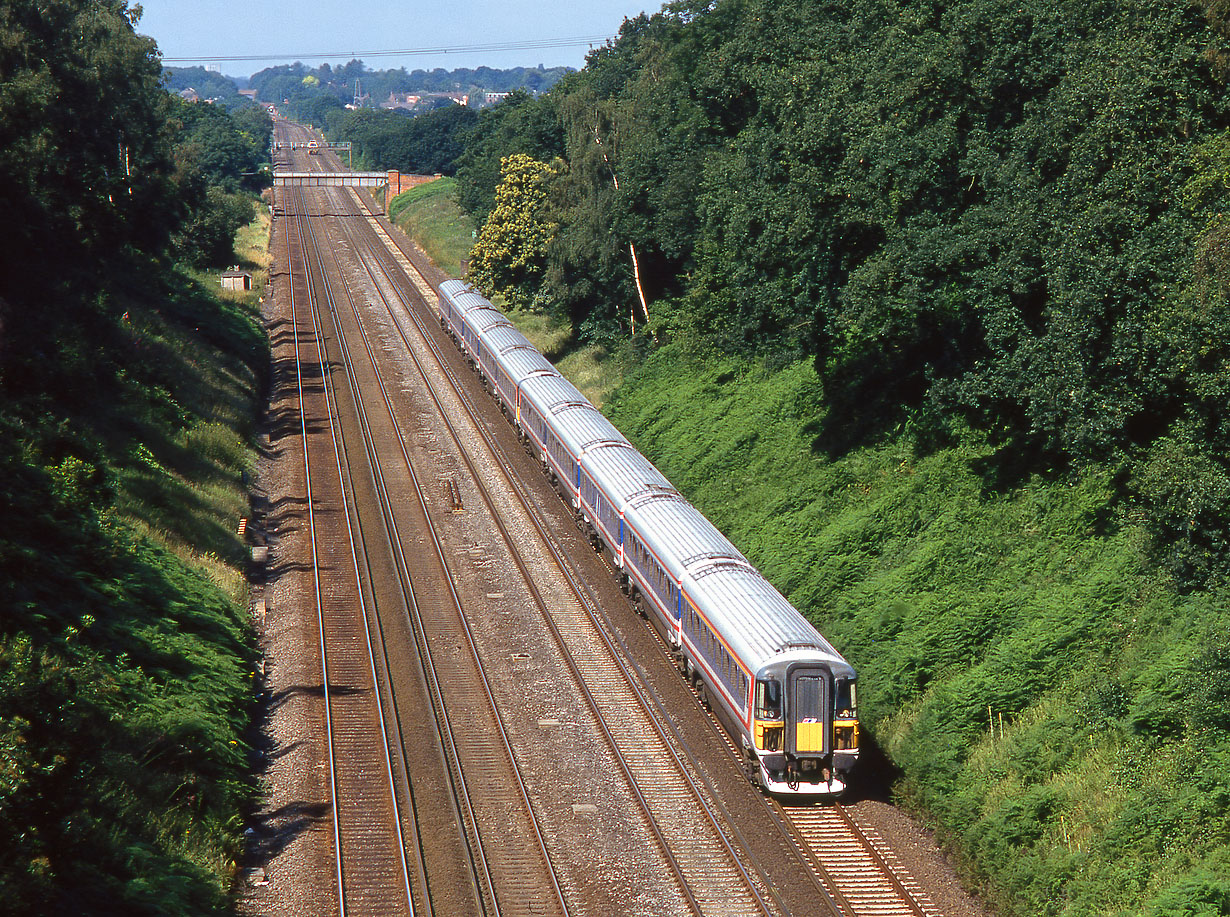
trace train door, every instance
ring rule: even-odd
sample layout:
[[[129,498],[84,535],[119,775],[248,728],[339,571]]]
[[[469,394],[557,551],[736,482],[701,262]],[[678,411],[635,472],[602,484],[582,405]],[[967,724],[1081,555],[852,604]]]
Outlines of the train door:
[[[789,704],[788,709],[790,750],[800,756],[820,756],[829,753],[829,743],[826,725],[828,718],[825,712],[829,710],[829,690],[828,673],[822,669],[802,668],[791,671],[788,675]]]

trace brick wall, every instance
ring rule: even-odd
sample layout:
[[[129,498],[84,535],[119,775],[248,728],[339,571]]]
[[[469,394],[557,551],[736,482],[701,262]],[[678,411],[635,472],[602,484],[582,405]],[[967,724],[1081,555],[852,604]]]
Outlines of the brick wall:
[[[385,205],[386,213],[393,198],[399,193],[443,177],[439,174],[431,175],[423,175],[403,174],[398,171],[388,171],[388,186]]]

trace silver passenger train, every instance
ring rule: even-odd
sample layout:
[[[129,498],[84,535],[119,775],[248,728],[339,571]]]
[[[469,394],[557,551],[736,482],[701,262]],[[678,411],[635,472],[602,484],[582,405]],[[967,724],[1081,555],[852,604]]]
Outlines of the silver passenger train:
[[[666,638],[686,675],[694,680],[746,755],[752,777],[773,794],[831,796],[842,793],[858,754],[859,728],[856,712],[855,672],[850,665],[752,565],[626,438],[519,333],[502,313],[462,281],[450,280],[440,286],[441,322],[485,381],[529,448],[535,452],[599,547],[606,546],[620,575],[622,585]]]

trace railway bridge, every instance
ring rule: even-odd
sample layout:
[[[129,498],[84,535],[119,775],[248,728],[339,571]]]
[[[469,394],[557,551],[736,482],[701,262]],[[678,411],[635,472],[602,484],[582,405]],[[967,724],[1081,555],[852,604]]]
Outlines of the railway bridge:
[[[345,171],[336,172],[316,171],[276,171],[272,174],[274,188],[309,187],[347,187],[384,189],[386,211],[393,197],[402,192],[440,178],[441,174],[427,175],[404,174],[396,170],[377,172]]]

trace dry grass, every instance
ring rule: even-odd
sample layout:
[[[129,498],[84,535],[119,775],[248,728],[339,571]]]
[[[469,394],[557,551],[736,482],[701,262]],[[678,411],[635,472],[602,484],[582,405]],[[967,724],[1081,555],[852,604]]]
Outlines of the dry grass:
[[[621,360],[610,354],[602,345],[590,345],[569,352],[557,362],[557,369],[597,407],[601,409],[606,400],[622,380],[625,368]]]

